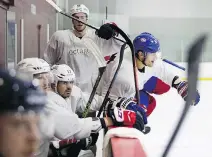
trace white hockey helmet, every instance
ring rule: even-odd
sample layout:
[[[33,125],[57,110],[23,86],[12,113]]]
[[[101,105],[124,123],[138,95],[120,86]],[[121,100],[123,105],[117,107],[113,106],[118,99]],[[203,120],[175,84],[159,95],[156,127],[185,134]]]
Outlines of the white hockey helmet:
[[[42,59],[38,58],[26,58],[22,60],[17,64],[16,71],[20,74],[25,74],[29,75],[30,79],[33,79],[33,76],[36,74],[44,73],[46,72],[50,72],[50,67],[48,63]]]
[[[89,9],[83,4],[77,4],[73,6],[71,10],[71,15],[82,12],[83,14],[84,12],[87,16],[88,18],[89,14]]]
[[[51,68],[51,73],[53,74],[54,80],[55,85],[57,85],[58,81],[71,82],[73,81],[74,83],[75,79],[75,73],[73,71],[68,65],[64,64],[59,64],[61,65],[53,65]]]

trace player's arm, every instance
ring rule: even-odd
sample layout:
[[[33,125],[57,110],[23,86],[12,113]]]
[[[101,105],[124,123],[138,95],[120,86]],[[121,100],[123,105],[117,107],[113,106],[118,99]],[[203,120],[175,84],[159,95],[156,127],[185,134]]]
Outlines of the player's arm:
[[[102,118],[95,118],[97,117],[91,118],[92,117],[86,118],[78,118],[77,114],[72,114],[68,112],[65,108],[59,106],[50,101],[48,101],[48,110],[53,118],[54,116],[54,122],[56,127],[55,130],[55,137],[59,138],[60,139],[67,139],[71,138],[80,139],[88,137],[93,133],[98,133],[102,128],[106,128],[110,126],[133,126],[135,122],[135,114],[134,112],[120,109],[120,110],[115,108],[110,111],[110,115],[108,117]]]
[[[171,87],[175,88],[180,96],[185,100],[187,99],[188,91],[188,83],[187,81],[183,81],[179,76],[170,70],[168,66],[166,66],[166,65],[162,60],[158,60],[157,64],[156,65],[157,67],[153,70],[156,70],[156,76],[158,76],[162,81],[166,83]],[[196,96],[195,100],[194,100],[192,105],[197,105],[200,100],[200,96],[198,90],[196,92]]]
[[[51,65],[53,65],[57,63],[61,58],[63,51],[62,38],[60,37],[61,35],[61,31],[58,31],[54,33],[47,44],[46,48],[44,52],[44,58],[43,56],[44,60],[45,60]]]

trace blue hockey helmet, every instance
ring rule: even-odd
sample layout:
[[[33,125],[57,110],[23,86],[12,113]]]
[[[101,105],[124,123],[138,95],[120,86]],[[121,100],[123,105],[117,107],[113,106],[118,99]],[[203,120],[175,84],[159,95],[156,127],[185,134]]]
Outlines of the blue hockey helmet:
[[[160,49],[160,44],[158,40],[159,39],[157,39],[151,34],[147,32],[143,32],[134,39],[133,42],[135,50],[135,54],[136,53],[139,51],[141,51],[145,53],[155,53],[159,51]]]

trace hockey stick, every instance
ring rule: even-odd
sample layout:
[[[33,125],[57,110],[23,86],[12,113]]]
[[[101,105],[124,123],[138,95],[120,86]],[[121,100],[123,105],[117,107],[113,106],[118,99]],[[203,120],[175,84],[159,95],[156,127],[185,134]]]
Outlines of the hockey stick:
[[[108,100],[109,95],[110,93],[110,91],[116,78],[122,63],[124,54],[124,50],[126,45],[126,43],[121,46],[119,61],[118,66],[112,79],[106,94],[103,101],[98,113],[97,117],[101,117],[100,116],[104,108],[105,107]]]
[[[177,125],[168,143],[166,148],[163,153],[162,157],[167,157],[167,156],[178,133],[188,113],[190,108],[190,104],[192,104],[196,94],[197,85],[197,81],[199,70],[199,65],[203,47],[205,44],[207,37],[206,35],[203,35],[197,39],[193,44],[189,50],[188,53],[188,94],[184,109]]]
[[[178,65],[175,63],[166,59],[162,59],[163,61],[167,63],[180,69],[184,71],[187,70],[185,68],[179,65]]]
[[[82,21],[73,16],[66,13],[62,11],[62,9],[51,0],[46,0],[49,4],[55,8],[58,12],[65,16],[77,21],[80,22],[93,29],[97,30],[99,29]],[[113,38],[115,39],[124,43],[126,42],[118,38],[114,37]]]
[[[96,93],[97,89],[98,86],[102,77],[104,72],[105,72],[106,66],[102,67],[99,68],[99,73],[94,86],[91,93],[88,101],[86,105],[86,107],[82,115],[83,118],[87,117],[87,115],[89,112],[92,101]],[[111,56],[108,62],[106,63],[109,64],[112,60],[113,62],[115,58],[117,53],[116,53],[112,55]]]

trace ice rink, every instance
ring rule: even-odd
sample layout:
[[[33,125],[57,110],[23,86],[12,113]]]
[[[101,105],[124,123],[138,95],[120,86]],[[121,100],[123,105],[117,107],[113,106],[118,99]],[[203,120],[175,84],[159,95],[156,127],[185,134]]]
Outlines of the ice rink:
[[[212,97],[211,91],[212,85],[212,81],[199,81],[198,86],[200,93],[201,98],[200,102],[196,107],[192,107],[182,128],[177,139],[174,144],[169,155],[171,157],[212,157],[212,102],[211,104]],[[156,96],[157,102],[157,106],[154,112],[149,118],[149,126],[151,126],[152,130],[148,135],[143,135],[143,146],[146,151],[149,157],[160,157],[174,128],[183,108],[184,102],[175,90],[170,90],[168,93],[161,96]],[[101,148],[102,138],[98,142],[98,150],[97,157],[101,157]],[[130,148],[125,147],[129,150]]]

